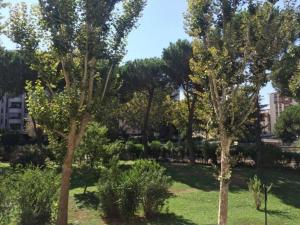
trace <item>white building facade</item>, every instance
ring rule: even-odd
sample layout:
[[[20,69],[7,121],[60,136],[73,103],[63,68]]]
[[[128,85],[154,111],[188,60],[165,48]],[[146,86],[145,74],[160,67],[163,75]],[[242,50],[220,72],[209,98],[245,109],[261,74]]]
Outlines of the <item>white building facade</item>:
[[[24,131],[25,121],[27,115],[25,103],[25,94],[24,94],[17,96],[12,96],[5,94],[0,101],[0,129],[2,130],[19,131]]]

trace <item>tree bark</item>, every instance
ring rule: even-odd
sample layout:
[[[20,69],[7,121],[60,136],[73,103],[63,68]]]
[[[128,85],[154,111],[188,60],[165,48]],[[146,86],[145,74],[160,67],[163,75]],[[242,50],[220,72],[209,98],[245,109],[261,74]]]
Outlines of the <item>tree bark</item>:
[[[255,135],[256,153],[256,165],[257,173],[259,177],[261,176],[262,152],[262,148],[261,150],[262,144],[261,138],[262,130],[261,124],[260,107],[259,100],[257,97],[256,104],[256,108],[255,115],[256,119],[255,124]]]
[[[142,143],[144,146],[145,156],[148,157],[149,155],[148,136],[148,126],[150,113],[152,105],[152,103],[154,95],[154,89],[150,89],[149,92],[147,105],[144,117],[144,120],[142,132]]]
[[[220,182],[219,203],[218,224],[219,225],[227,225],[228,204],[228,195],[230,178],[231,174],[230,157],[230,147],[232,142],[232,138],[225,134],[220,134],[221,146],[221,165],[220,178],[219,176]]]
[[[189,108],[188,113],[188,124],[186,136],[186,149],[189,155],[190,162],[193,163],[195,162],[195,155],[193,147],[193,138],[192,140],[193,133],[193,129],[194,115],[195,111],[196,99],[197,99],[195,95],[194,94],[192,102],[190,107],[187,108]]]
[[[72,165],[75,147],[76,147],[76,126],[75,121],[74,123],[71,127],[70,133],[69,133],[67,141],[67,152],[64,160],[62,174],[61,183],[61,187],[59,200],[59,204],[57,221],[57,225],[67,225],[68,223],[68,208],[69,196],[70,180],[72,172]]]

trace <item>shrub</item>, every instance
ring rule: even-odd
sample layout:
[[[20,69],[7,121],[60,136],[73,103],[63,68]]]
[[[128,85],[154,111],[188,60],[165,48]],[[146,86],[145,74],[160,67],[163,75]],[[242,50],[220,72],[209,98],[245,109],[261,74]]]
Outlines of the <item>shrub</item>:
[[[7,222],[12,218],[14,218],[18,224],[27,225],[49,225],[56,216],[55,216],[57,209],[56,210],[59,183],[57,175],[53,171],[45,170],[41,170],[37,168],[30,168],[23,171],[8,175],[1,183],[0,197],[1,197],[0,205],[1,209],[0,217]],[[6,217],[3,217],[2,213],[6,212]],[[4,190],[4,198],[2,198],[3,192]]]
[[[26,145],[24,146],[19,146],[13,153],[10,159],[10,163],[14,168],[18,165],[25,166],[29,165],[38,166],[43,166],[45,165],[45,161],[48,155],[46,150],[42,150],[36,145]]]
[[[15,184],[9,179],[10,178],[5,176],[1,177],[0,178],[0,225],[3,225],[10,224],[11,220],[12,217],[13,219],[13,210],[15,206],[15,199],[14,197],[16,196],[14,192],[13,193],[13,188]]]
[[[109,168],[105,168],[101,170],[101,176],[97,184],[100,203],[100,206],[105,216],[113,218],[117,218],[120,216],[119,203],[119,194],[118,190],[120,186],[122,172],[119,167],[117,163],[117,160],[112,160],[109,165]]]
[[[149,147],[150,155],[155,158],[158,159],[159,157],[163,146],[160,141],[154,140],[156,141],[153,141],[149,143],[148,142]]]
[[[36,168],[26,170],[19,178],[18,185],[18,203],[20,207],[20,223],[23,225],[39,225],[50,224],[55,217],[56,211],[59,182],[58,177],[53,171],[47,170],[41,170]]]
[[[262,191],[263,193],[263,187],[260,179],[255,175],[252,179],[251,177],[249,183],[248,181],[248,186],[249,190],[252,194],[254,199],[255,205],[257,210],[259,210],[261,206],[263,196]]]
[[[165,169],[155,162],[154,161],[144,160],[137,161],[129,171],[122,172],[116,160],[112,160],[109,167],[102,170],[98,185],[99,196],[100,202],[100,206],[105,216],[115,218],[121,218],[126,220],[133,216],[137,211],[139,205],[142,205],[146,217],[150,217],[156,214],[163,206],[166,200],[169,196],[168,188],[171,186],[171,178],[165,175]]]
[[[216,143],[203,142],[205,143],[203,144],[201,150],[202,148],[202,155],[204,160],[207,161],[210,159],[211,160],[215,163],[217,162],[217,156],[218,144]]]
[[[266,167],[271,167],[279,163],[279,162],[282,158],[282,151],[280,147],[269,144],[265,144],[264,146],[263,144],[261,151],[262,149],[262,165]]]
[[[129,153],[130,158],[134,159],[139,158],[143,155],[144,151],[144,147],[143,145],[138,143],[134,143],[134,142],[130,140],[125,143],[125,151],[128,155]]]
[[[168,176],[166,174],[165,168],[161,167],[159,164],[154,161],[148,160],[139,160],[134,164],[131,172],[139,176],[140,193],[140,197],[143,209],[146,217],[148,218],[153,216],[157,214],[161,209],[164,205],[166,200],[170,197],[168,190],[171,185],[171,178]]]
[[[134,171],[128,171],[122,174],[124,175],[121,178],[120,187],[118,188],[119,202],[119,207],[121,216],[123,219],[127,219],[134,216],[134,215],[138,208],[139,204],[139,197],[140,189],[139,178],[140,174],[135,174]]]

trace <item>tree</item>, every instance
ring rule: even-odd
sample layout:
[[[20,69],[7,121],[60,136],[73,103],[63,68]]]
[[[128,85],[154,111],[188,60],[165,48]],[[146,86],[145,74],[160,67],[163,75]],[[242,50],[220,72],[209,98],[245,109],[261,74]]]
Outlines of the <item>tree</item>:
[[[164,64],[162,60],[158,58],[151,58],[147,59],[143,59],[132,61],[126,63],[121,70],[121,76],[124,82],[123,87],[123,91],[132,93],[136,92],[140,93],[146,97],[146,101],[145,106],[141,134],[142,132],[142,142],[145,148],[145,154],[147,155],[148,146],[149,130],[149,119],[153,105],[153,101],[155,94],[158,89],[162,89],[167,86],[168,80],[165,74],[164,69]]]
[[[297,140],[300,134],[300,105],[292,105],[294,106],[290,106],[282,112],[276,122],[275,127],[275,135],[282,139],[284,142],[291,143],[296,140]]]
[[[261,63],[264,63],[264,49],[268,49],[275,45],[277,38],[276,34],[285,30],[275,30],[276,33],[270,33],[269,26],[269,20],[275,18],[284,29],[288,26],[288,21],[285,17],[281,18],[274,11],[279,10],[274,3],[267,1],[255,4],[268,9],[262,17],[259,10],[253,10],[252,3],[248,4],[242,1],[219,1],[189,0],[188,12],[186,17],[189,33],[195,39],[193,45],[193,51],[194,57],[191,63],[192,71],[197,75],[192,81],[199,83],[208,80],[210,95],[218,128],[218,133],[221,149],[221,167],[219,179],[220,183],[219,204],[218,225],[227,225],[228,198],[229,184],[231,176],[230,153],[230,147],[237,133],[254,110],[259,96],[259,91],[265,80],[265,68],[256,73],[254,65],[255,60],[262,60]],[[253,29],[253,22],[254,18],[259,30]],[[262,42],[267,45],[262,46],[260,40],[268,39]]]
[[[192,46],[190,42],[186,40],[179,40],[175,43],[171,43],[169,47],[163,50],[163,60],[165,61],[167,69],[167,74],[170,78],[174,85],[176,89],[182,88],[184,95],[186,99],[186,103],[188,115],[187,114],[186,133],[186,148],[190,158],[191,162],[194,162],[195,156],[193,150],[193,144],[192,142],[194,117],[197,100],[197,96],[195,92],[195,83],[192,82],[190,76],[192,76],[192,72],[190,68],[190,61],[192,57]]]
[[[116,67],[124,55],[127,35],[135,25],[145,5],[145,0],[82,0],[78,1],[70,0],[61,1],[57,0],[39,0],[39,6],[29,13],[26,4],[20,4],[12,8],[10,15],[9,34],[13,41],[19,44],[21,50],[42,78],[34,84],[27,84],[28,97],[27,102],[30,115],[34,116],[41,126],[49,133],[54,133],[66,142],[66,152],[63,164],[57,225],[66,225],[68,220],[68,203],[70,180],[75,149],[79,145],[88,124],[92,120],[95,109],[102,104],[106,93],[110,86],[110,79],[113,75]]]
[[[25,81],[29,80],[33,81],[37,79],[37,74],[35,71],[31,70],[20,53],[16,51],[12,51],[0,50],[0,69],[1,73],[0,86],[0,98],[6,93],[14,95],[18,95],[24,93],[25,89]]]

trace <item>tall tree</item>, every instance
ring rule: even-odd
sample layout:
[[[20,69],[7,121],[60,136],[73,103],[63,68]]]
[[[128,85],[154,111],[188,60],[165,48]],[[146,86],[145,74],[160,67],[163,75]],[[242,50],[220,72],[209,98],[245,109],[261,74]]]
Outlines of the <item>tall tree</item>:
[[[190,161],[193,162],[195,161],[195,157],[193,149],[193,142],[192,138],[193,132],[193,125],[195,117],[195,110],[197,102],[197,97],[195,87],[195,83],[193,83],[190,77],[193,74],[190,68],[190,61],[192,57],[192,46],[190,42],[186,40],[179,40],[175,43],[171,43],[169,47],[163,50],[163,60],[165,61],[167,69],[167,74],[170,78],[174,85],[176,89],[182,88],[184,95],[186,99],[186,103],[188,115],[187,114],[186,133],[186,149],[189,154]]]
[[[123,57],[127,35],[135,25],[145,5],[145,0],[82,0],[78,1],[70,0],[39,0],[39,6],[29,13],[26,4],[21,4],[13,7],[10,14],[10,36],[14,42],[18,43],[22,51],[43,79],[34,84],[27,84],[28,96],[27,102],[30,114],[34,116],[41,126],[48,132],[61,136],[66,144],[66,152],[63,164],[57,223],[59,225],[68,225],[68,206],[70,179],[72,172],[72,164],[75,150],[85,133],[87,125],[93,118],[95,108],[102,104],[110,85],[110,79],[114,72],[116,66]],[[46,92],[43,84],[48,87]]]
[[[29,66],[28,66],[20,53],[16,51],[12,51],[0,50],[0,69],[1,73],[0,78],[0,98],[6,93],[14,95],[18,95],[24,93],[25,89],[25,82],[28,80],[32,81],[37,79],[37,74],[35,71],[31,70]]]
[[[142,142],[144,146],[146,157],[148,149],[149,127],[149,118],[151,113],[151,109],[153,105],[153,101],[156,91],[163,88],[168,84],[168,80],[165,74],[164,69],[164,64],[162,60],[158,58],[148,58],[150,59],[145,59],[130,61],[125,64],[121,70],[122,77],[124,81],[123,87],[122,89],[132,93],[137,92],[141,93],[147,98],[146,102],[141,132],[142,136]]]
[[[264,49],[272,48],[276,43],[278,32],[284,32],[284,30],[275,30],[275,34],[270,36],[269,21],[264,18],[270,19],[274,17],[278,20],[278,14],[273,14],[276,7],[274,2],[268,1],[264,1],[260,6],[268,8],[262,18],[258,9],[253,11],[252,4],[247,4],[243,1],[237,1],[189,0],[188,12],[186,18],[190,35],[195,38],[193,51],[194,57],[192,63],[192,69],[198,77],[194,82],[200,82],[204,79],[208,79],[211,100],[214,110],[218,126],[218,132],[221,149],[221,167],[219,179],[220,183],[219,204],[218,225],[227,225],[228,197],[229,185],[231,176],[230,153],[230,147],[236,135],[255,108],[259,95],[259,91],[265,80],[266,67],[256,73],[254,65],[256,59],[260,63],[264,63]],[[279,18],[280,24],[285,29],[288,25],[287,20]],[[258,30],[253,29],[254,17]],[[257,33],[257,39],[253,39],[253,32]],[[264,44],[260,43],[263,39],[267,39]]]

